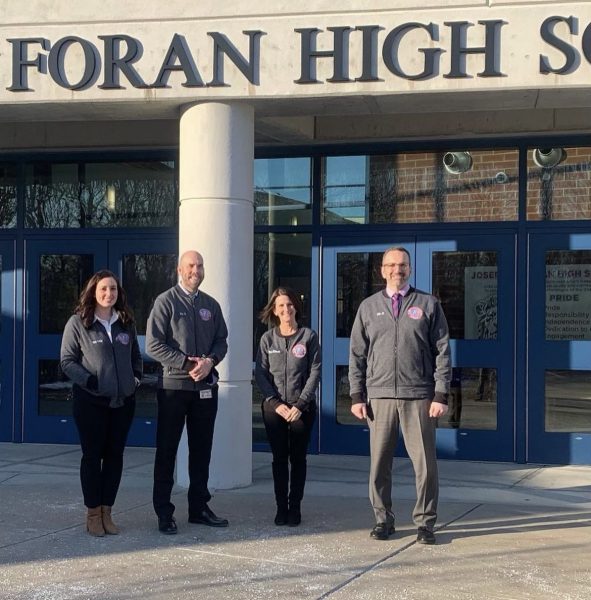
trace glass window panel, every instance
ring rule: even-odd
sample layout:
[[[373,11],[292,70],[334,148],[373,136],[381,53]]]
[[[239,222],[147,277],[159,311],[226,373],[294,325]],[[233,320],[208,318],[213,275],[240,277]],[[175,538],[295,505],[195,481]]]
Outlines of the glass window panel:
[[[252,392],[252,437],[253,443],[268,443],[268,441],[262,418],[261,408],[261,404],[264,399],[257,385],[253,381]]]
[[[562,432],[591,433],[591,371],[575,370],[546,370],[545,375],[545,432]]]
[[[532,220],[578,220],[591,218],[591,147],[573,147],[559,148],[529,149],[527,155],[527,219]],[[536,151],[536,159],[541,164],[536,164],[533,156]]]
[[[381,274],[382,253],[364,253],[337,253],[337,294],[336,327],[337,337],[349,337],[357,310],[362,300],[383,288],[385,284]]]
[[[554,250],[546,252],[546,270],[545,285],[546,305],[545,336],[547,340],[591,340],[591,250]]]
[[[484,368],[454,368],[449,399],[449,413],[438,420],[438,427],[486,430],[497,430],[497,380],[496,369]],[[367,427],[365,423],[354,417],[350,411],[351,401],[349,393],[348,366],[336,366],[336,420],[339,425],[354,425]]]
[[[137,331],[139,335],[144,335],[146,330],[146,324],[153,301],[162,292],[176,284],[177,280],[177,259],[175,254],[133,254],[123,256],[123,274],[122,283],[128,297],[128,301],[134,312]]]
[[[343,157],[326,157],[323,161],[322,215],[325,224],[377,223],[409,223],[513,221],[518,219],[518,151],[514,149],[474,150],[468,152],[415,152],[386,155]],[[456,166],[448,169],[443,164],[455,161],[465,162],[467,170],[460,172]]]
[[[350,390],[348,376],[348,366],[340,365],[335,368],[336,384],[336,423],[343,425],[350,425],[363,427],[367,428],[367,424],[363,421],[356,418],[350,411],[351,405]]]
[[[172,226],[176,223],[177,209],[176,177],[174,163],[161,161],[139,161],[116,163],[62,163],[36,162],[25,165],[25,226],[32,228],[138,227],[155,227]]]
[[[273,290],[280,285],[292,288],[300,297],[302,301],[304,314],[299,317],[299,324],[309,326],[311,313],[311,259],[312,239],[310,234],[271,234],[255,234],[254,245],[254,337],[253,360],[256,353],[261,336],[267,330],[267,326],[259,321],[258,314],[266,304]]]
[[[46,334],[61,334],[67,321],[72,314],[77,303],[84,284],[93,275],[93,254],[72,255],[68,254],[41,255],[39,264],[40,274],[39,301],[39,333]]]
[[[450,337],[454,339],[497,339],[497,307],[498,301],[497,278],[497,253],[486,251],[455,251],[451,252],[432,252],[432,291],[440,300],[449,325]]]
[[[294,226],[311,223],[311,199],[312,195],[311,174],[311,158],[279,158],[277,159],[255,159],[254,185],[255,207],[255,224],[260,225],[290,225]]]
[[[72,385],[60,368],[60,361],[56,359],[44,359],[38,361],[38,380],[39,384],[38,393],[38,415],[43,416],[68,416],[72,415],[72,396],[71,391]]]
[[[9,228],[16,227],[17,221],[17,204],[16,165],[8,163],[0,163],[0,228]]]
[[[153,361],[144,360],[143,367],[143,373],[140,386],[136,390],[136,403],[135,418],[154,419],[157,417],[157,396],[158,378],[160,371],[160,364]]]
[[[452,369],[452,379],[450,387],[449,404],[449,410],[447,414],[438,420],[438,427],[447,428],[453,428],[487,430],[497,430],[497,370],[490,368],[473,368],[457,367]]]

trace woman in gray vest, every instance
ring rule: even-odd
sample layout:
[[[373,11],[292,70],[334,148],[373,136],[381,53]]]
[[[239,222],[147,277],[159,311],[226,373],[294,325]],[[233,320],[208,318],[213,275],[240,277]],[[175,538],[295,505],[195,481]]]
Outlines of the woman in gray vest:
[[[272,466],[277,510],[274,524],[296,526],[301,523],[301,503],[304,491],[307,464],[306,459],[311,430],[316,417],[316,391],[320,378],[321,362],[318,336],[312,329],[298,326],[297,319],[302,312],[301,301],[290,288],[279,287],[274,292],[260,315],[261,320],[274,326],[262,336],[256,362],[255,375],[256,381],[265,398],[262,404],[262,415],[273,456]]]
[[[61,369],[73,381],[73,415],[80,437],[82,452],[80,475],[84,501],[87,508],[87,531],[94,536],[119,533],[119,529],[112,521],[111,512],[121,480],[124,448],[135,410],[135,392],[142,375],[142,361],[132,314],[127,302],[126,295],[117,277],[111,271],[101,270],[94,274],[84,287],[74,314],[65,325],[61,348]]]

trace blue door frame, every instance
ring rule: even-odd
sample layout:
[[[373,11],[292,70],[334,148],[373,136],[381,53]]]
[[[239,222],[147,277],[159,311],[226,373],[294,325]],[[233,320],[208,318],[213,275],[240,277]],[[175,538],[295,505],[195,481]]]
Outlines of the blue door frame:
[[[582,431],[557,431],[546,425],[546,371],[591,371],[591,340],[546,339],[547,294],[546,289],[546,252],[561,250],[586,250],[591,252],[591,234],[533,234],[529,235],[529,282],[528,293],[529,301],[527,371],[528,433],[527,462],[570,464],[589,464],[591,455],[591,423],[588,418],[589,408],[584,411],[581,423],[588,419]],[[591,311],[591,304],[587,292],[580,302],[581,311]],[[581,326],[589,328],[591,325],[588,321]],[[577,410],[575,399],[571,410]],[[568,338],[570,334],[566,333],[561,337]],[[585,394],[591,393],[590,387]]]
[[[10,441],[14,438],[17,425],[16,418],[16,396],[14,386],[14,361],[16,356],[15,345],[15,327],[17,322],[15,290],[16,286],[15,282],[16,272],[14,268],[15,241],[1,241],[0,246],[0,379],[0,441]]]
[[[462,234],[452,238],[389,236],[386,240],[374,239],[372,244],[351,245],[351,237],[345,243],[339,238],[323,240],[322,338],[323,368],[320,440],[320,451],[326,453],[368,454],[368,428],[363,425],[346,425],[337,423],[337,396],[336,366],[348,364],[349,338],[337,338],[335,313],[337,282],[337,257],[339,253],[382,252],[392,245],[402,245],[410,251],[413,267],[411,284],[426,291],[432,291],[432,257],[434,252],[463,251],[492,251],[497,253],[498,277],[498,332],[495,340],[451,340],[452,360],[455,367],[477,368],[484,367],[497,370],[497,404],[496,429],[438,429],[437,438],[439,456],[448,458],[511,461],[515,459],[515,418],[514,348],[515,316],[514,298],[515,250],[515,234],[499,234],[478,236]],[[403,454],[402,445],[398,451]]]

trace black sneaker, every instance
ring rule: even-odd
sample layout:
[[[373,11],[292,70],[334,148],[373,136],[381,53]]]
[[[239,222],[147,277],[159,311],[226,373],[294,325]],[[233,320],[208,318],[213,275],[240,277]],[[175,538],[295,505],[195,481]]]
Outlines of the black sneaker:
[[[436,543],[436,539],[434,533],[430,530],[424,527],[419,527],[417,531],[417,543],[423,544],[432,545]]]
[[[370,537],[377,540],[388,540],[390,536],[395,533],[395,527],[394,523],[377,523],[371,531],[370,533]]]
[[[172,517],[168,518],[158,518],[158,528],[161,533],[169,535],[176,534],[177,532],[177,527],[175,519]]]

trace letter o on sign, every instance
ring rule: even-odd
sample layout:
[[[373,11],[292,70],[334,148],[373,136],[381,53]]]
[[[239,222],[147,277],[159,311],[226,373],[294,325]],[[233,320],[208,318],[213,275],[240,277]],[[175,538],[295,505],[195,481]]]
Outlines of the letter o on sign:
[[[83,89],[93,84],[98,77],[100,69],[100,55],[96,47],[88,41],[82,38],[75,36],[67,36],[57,41],[52,47],[49,53],[48,60],[48,66],[51,77],[59,86],[72,90],[78,90]],[[84,57],[84,71],[79,81],[75,83],[68,82],[65,70],[65,59],[68,49],[74,44],[79,44],[82,49]]]

